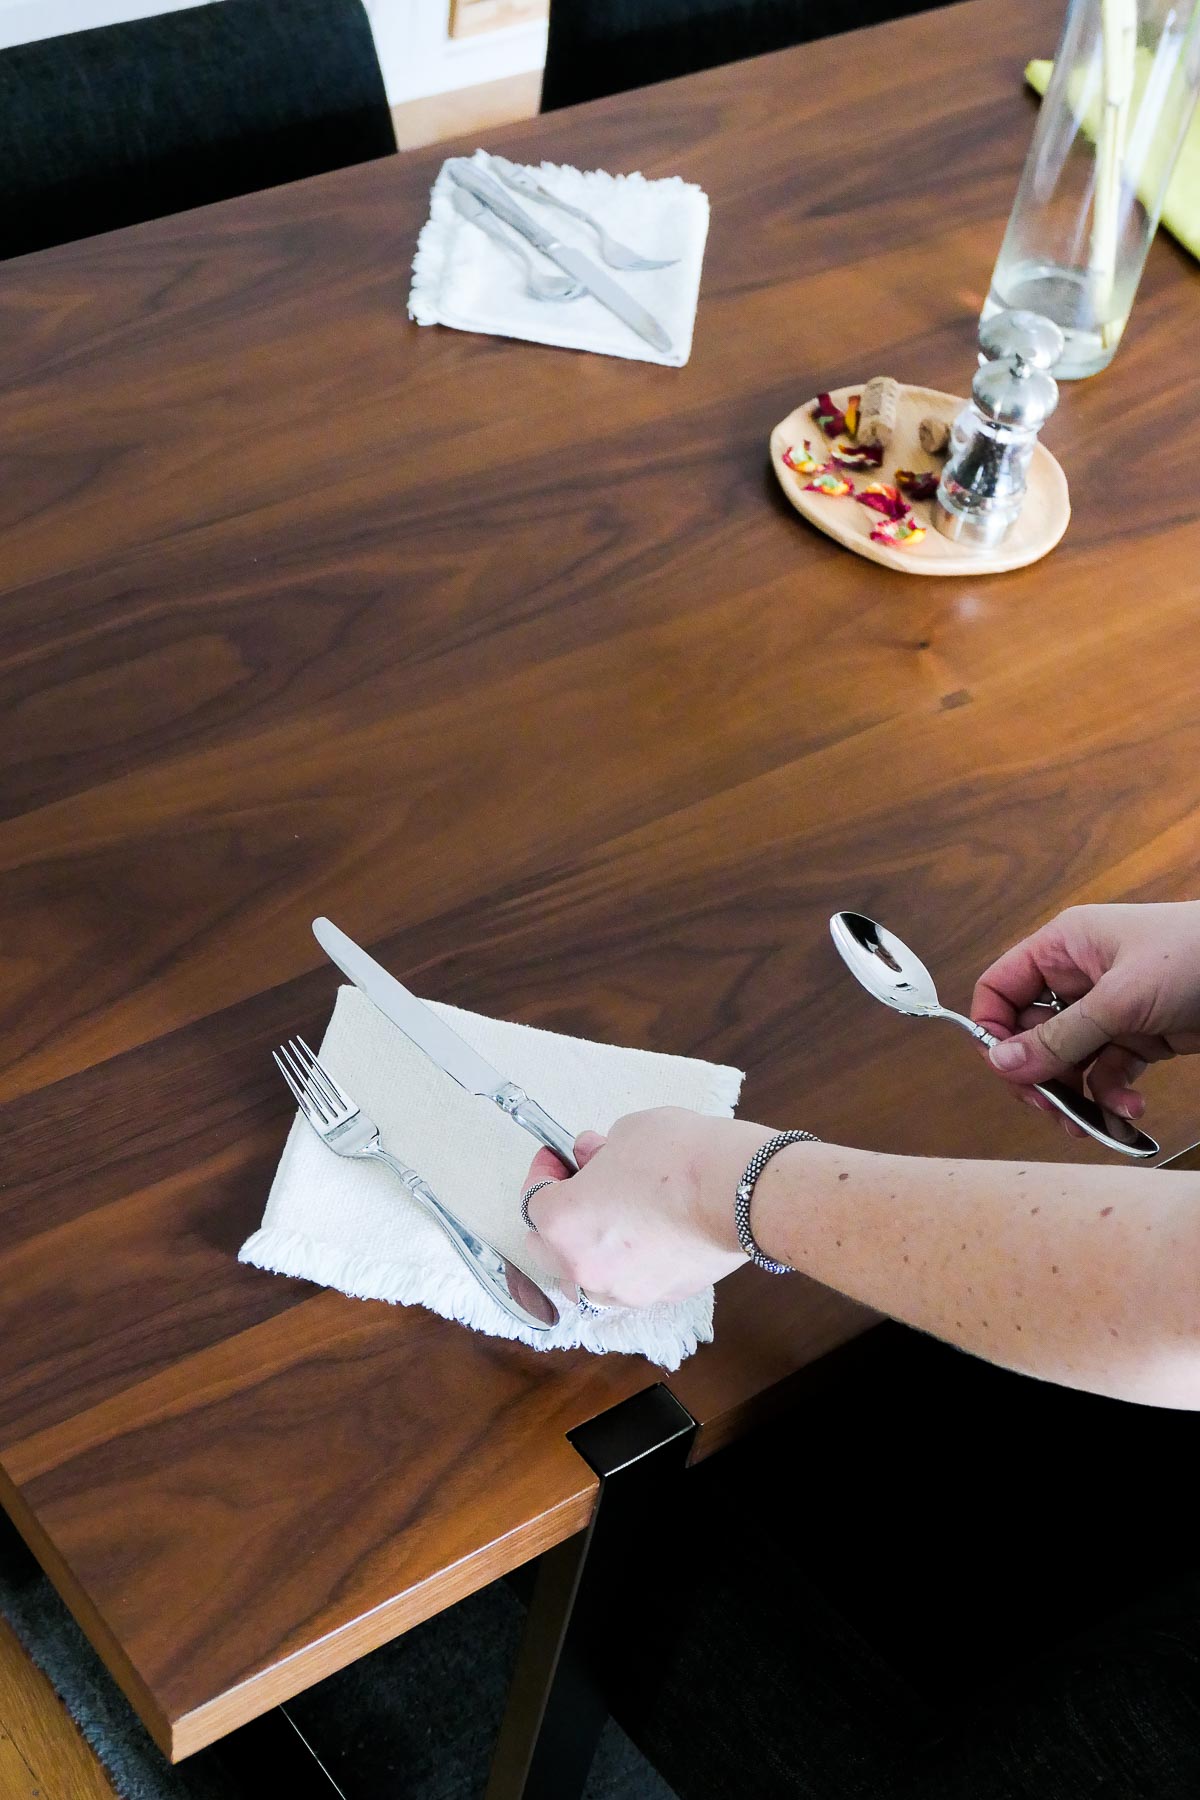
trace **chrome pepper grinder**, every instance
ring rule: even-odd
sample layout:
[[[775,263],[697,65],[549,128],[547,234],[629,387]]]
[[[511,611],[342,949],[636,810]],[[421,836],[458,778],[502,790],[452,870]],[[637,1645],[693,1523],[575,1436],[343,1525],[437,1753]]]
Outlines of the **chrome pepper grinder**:
[[[1058,406],[1058,387],[1049,372],[1064,352],[1064,334],[1051,320],[1031,311],[1011,310],[998,313],[980,326],[981,362],[972,382],[972,400],[953,423],[949,455],[940,480],[933,516],[937,529],[952,540],[991,547],[1002,541],[1019,516],[1025,495],[1027,471],[1040,428]]]

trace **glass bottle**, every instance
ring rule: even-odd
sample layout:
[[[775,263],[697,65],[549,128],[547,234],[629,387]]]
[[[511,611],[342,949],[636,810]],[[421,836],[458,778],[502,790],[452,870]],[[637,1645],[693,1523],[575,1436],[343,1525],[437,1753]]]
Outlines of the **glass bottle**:
[[[1065,352],[1054,373],[1060,379],[1091,375],[1108,365],[1119,343],[1158,221],[1166,189],[1200,94],[1200,0],[1070,0],[1060,44],[982,315],[984,322],[999,310],[1026,309],[1050,318],[1064,331]]]

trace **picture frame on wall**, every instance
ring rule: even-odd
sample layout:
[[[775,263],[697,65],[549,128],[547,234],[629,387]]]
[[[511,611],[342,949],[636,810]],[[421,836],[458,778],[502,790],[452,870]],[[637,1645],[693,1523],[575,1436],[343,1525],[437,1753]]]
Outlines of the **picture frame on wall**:
[[[533,23],[547,18],[549,0],[450,0],[450,37],[455,38],[470,37],[483,32]]]

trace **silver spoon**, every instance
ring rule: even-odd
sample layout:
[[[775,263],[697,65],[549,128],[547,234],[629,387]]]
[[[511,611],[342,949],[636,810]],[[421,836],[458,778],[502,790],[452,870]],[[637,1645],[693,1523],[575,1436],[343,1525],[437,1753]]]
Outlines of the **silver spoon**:
[[[453,195],[454,204],[460,213],[508,250],[520,263],[526,275],[526,291],[535,299],[553,302],[571,301],[579,297],[585,292],[582,284],[565,274],[553,275],[538,270],[520,242],[509,235],[503,223],[474,195],[456,185]]]
[[[507,186],[524,197],[550,205],[590,226],[596,233],[602,258],[609,266],[626,271],[646,271],[671,266],[680,259],[653,259],[642,256],[612,237],[594,217],[583,209],[561,199],[538,181],[529,169],[496,155],[487,158],[491,169]]]
[[[988,1048],[1000,1040],[967,1017],[940,1005],[932,977],[919,959],[895,935],[860,913],[839,911],[829,921],[833,941],[850,971],[872,996],[893,1009],[912,1016],[951,1020]],[[1055,1080],[1033,1085],[1056,1109],[1107,1148],[1133,1158],[1146,1159],[1159,1154],[1159,1144],[1132,1124],[1119,1123],[1127,1138],[1115,1136],[1106,1114],[1094,1100]]]

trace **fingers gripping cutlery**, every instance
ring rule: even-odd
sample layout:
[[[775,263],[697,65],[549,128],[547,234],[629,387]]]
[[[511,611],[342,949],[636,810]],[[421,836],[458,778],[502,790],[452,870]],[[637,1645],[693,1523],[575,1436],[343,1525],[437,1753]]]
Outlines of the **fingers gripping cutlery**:
[[[918,957],[894,934],[862,914],[847,911],[835,914],[829,924],[834,943],[852,974],[872,996],[893,1009],[917,1017],[942,1018],[956,1024],[989,1049],[999,1040],[974,1021],[940,1004],[932,977]],[[1142,1161],[1159,1154],[1159,1144],[1145,1132],[1123,1121],[1112,1122],[1097,1102],[1058,1080],[1033,1085],[1055,1108],[1105,1148]]]

